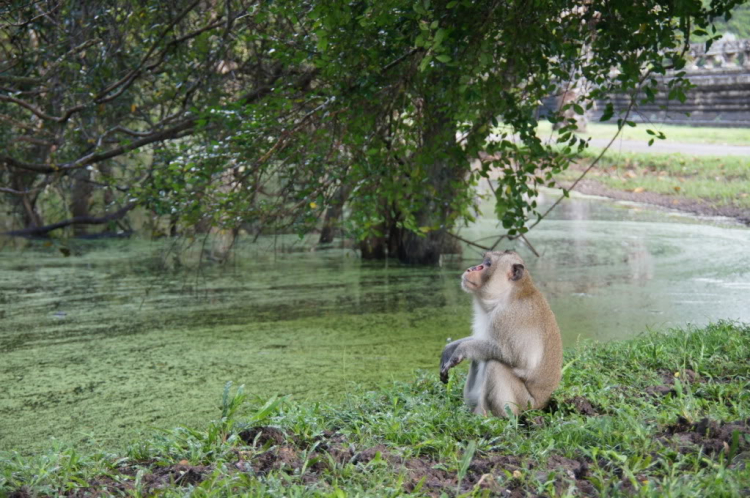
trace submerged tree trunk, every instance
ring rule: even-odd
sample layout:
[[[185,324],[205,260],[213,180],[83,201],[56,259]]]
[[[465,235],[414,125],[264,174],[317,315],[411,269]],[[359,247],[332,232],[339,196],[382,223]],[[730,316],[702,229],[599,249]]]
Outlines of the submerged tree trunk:
[[[470,170],[469,162],[456,139],[456,125],[444,108],[444,102],[428,94],[423,100],[422,116],[423,118],[422,145],[420,152],[411,159],[427,172],[428,177],[426,187],[435,192],[435,197],[414,212],[418,227],[426,227],[426,233],[413,231],[398,227],[399,217],[388,216],[389,210],[385,209],[387,226],[383,227],[383,236],[368,240],[361,244],[363,259],[378,259],[386,257],[396,257],[405,264],[438,265],[442,254],[460,252],[460,248],[448,234],[455,221],[456,215],[452,201],[465,189],[461,184],[465,181]]]

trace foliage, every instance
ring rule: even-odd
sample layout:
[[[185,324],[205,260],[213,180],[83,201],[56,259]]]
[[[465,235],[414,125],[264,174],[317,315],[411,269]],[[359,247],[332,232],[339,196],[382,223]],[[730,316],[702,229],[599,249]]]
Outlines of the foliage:
[[[553,410],[528,412],[520,418],[507,420],[479,417],[462,408],[462,377],[452,379],[446,390],[434,374],[421,374],[413,383],[399,383],[373,391],[357,391],[337,405],[269,401],[243,405],[237,412],[226,411],[227,406],[238,406],[242,394],[224,396],[225,417],[201,431],[183,428],[135,443],[125,455],[77,452],[74,448],[55,448],[48,453],[27,457],[6,453],[0,461],[0,495],[24,488],[29,495],[89,493],[174,496],[300,496],[397,495],[401,494],[482,496],[514,490],[522,494],[623,496],[738,496],[750,487],[750,468],[746,465],[750,428],[742,422],[750,417],[750,371],[746,360],[750,352],[750,327],[721,321],[702,329],[649,333],[636,340],[604,344],[587,343],[567,352],[562,384],[553,398]],[[679,432],[700,426],[703,419],[711,421],[704,432]],[[738,427],[721,435],[714,432],[719,427]]]
[[[669,98],[683,100],[690,86],[682,70],[691,32],[703,33],[710,23],[736,5],[738,0],[633,3],[625,0],[578,3],[562,0],[527,2],[418,1],[389,0],[378,2],[279,1],[263,5],[245,0],[212,3],[99,2],[95,5],[11,2],[4,8],[0,46],[7,60],[0,68],[0,116],[9,124],[0,135],[3,182],[28,224],[42,222],[36,205],[40,195],[66,195],[71,180],[120,191],[120,202],[135,199],[159,215],[168,214],[192,225],[201,222],[224,228],[311,230],[325,209],[347,201],[349,232],[360,239],[398,237],[398,243],[416,242],[411,233],[429,239],[472,217],[475,201],[471,186],[482,178],[500,176],[496,213],[510,235],[524,233],[536,211],[537,188],[554,184],[553,178],[588,144],[572,133],[594,99],[605,102],[604,120],[635,126],[627,119],[632,106],[655,98],[658,76],[671,71]],[[558,110],[545,118],[559,127],[558,146],[544,144],[536,134],[538,101],[551,93],[566,97]],[[630,95],[633,105],[615,110],[608,97],[615,93]],[[475,169],[469,163],[481,154],[484,159]]]
[[[745,4],[738,6],[731,11],[731,16],[727,16],[716,20],[716,25],[717,33],[723,34],[728,33],[734,35],[738,39],[746,39],[750,38],[750,5]],[[708,36],[697,36],[696,41],[703,41]]]

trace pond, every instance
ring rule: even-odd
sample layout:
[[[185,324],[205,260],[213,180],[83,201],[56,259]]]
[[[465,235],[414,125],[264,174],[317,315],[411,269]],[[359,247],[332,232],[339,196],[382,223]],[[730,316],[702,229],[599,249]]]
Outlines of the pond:
[[[312,252],[312,245],[292,237],[271,237],[255,242],[239,240],[227,265],[197,261],[203,241],[169,240],[68,241],[68,258],[57,244],[32,243],[19,250],[8,240],[0,254],[0,385],[4,386],[0,406],[0,450],[15,449],[27,453],[51,446],[51,440],[118,449],[142,433],[183,424],[197,427],[218,416],[221,392],[226,381],[245,385],[247,391],[262,398],[281,393],[297,399],[332,399],[351,389],[354,382],[370,387],[393,379],[409,380],[416,369],[437,370],[439,354],[447,339],[469,334],[470,297],[459,289],[459,275],[466,266],[479,262],[479,251],[466,246],[463,257],[447,258],[441,268],[413,268],[391,262],[363,262],[347,247]],[[750,230],[719,220],[707,220],[590,197],[572,196],[529,234],[539,258],[522,245],[500,244],[499,249],[518,249],[556,314],[568,348],[581,339],[615,340],[634,336],[650,328],[661,329],[722,319],[750,320]],[[463,237],[490,245],[498,227],[492,218],[484,218],[460,232]]]

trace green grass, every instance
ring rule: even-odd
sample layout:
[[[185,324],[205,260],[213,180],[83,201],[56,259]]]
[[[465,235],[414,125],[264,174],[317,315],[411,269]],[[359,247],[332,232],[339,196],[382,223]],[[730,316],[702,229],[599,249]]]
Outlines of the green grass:
[[[743,157],[712,157],[708,156],[692,157],[677,154],[609,153],[602,157],[597,166],[587,174],[587,178],[619,190],[634,190],[639,188],[664,195],[709,201],[718,205],[729,205],[750,208],[750,159]],[[560,180],[573,180],[580,175],[580,170],[588,164],[596,154],[587,151],[579,168],[571,168],[559,176]]]
[[[433,372],[421,374],[411,383],[397,383],[372,391],[354,390],[345,400],[335,404],[297,403],[277,399],[246,402],[241,391],[226,390],[220,406],[222,417],[200,431],[181,427],[133,444],[128,451],[118,455],[105,452],[83,453],[71,447],[57,447],[35,457],[6,453],[0,461],[0,497],[22,489],[24,496],[116,494],[131,496],[394,496],[409,493],[416,495],[483,496],[515,490],[521,493],[568,497],[577,494],[660,496],[740,496],[750,491],[750,428],[743,422],[729,427],[722,424],[749,419],[750,409],[750,326],[723,322],[697,330],[673,330],[665,334],[647,333],[635,340],[606,344],[586,343],[566,352],[564,375],[550,410],[528,412],[519,419],[504,420],[474,416],[462,408],[460,375],[444,387]]]
[[[662,124],[639,124],[635,127],[624,127],[617,140],[631,140],[646,143],[652,138],[645,130],[649,129],[663,132],[666,136],[666,142],[672,142],[702,144],[714,144],[747,146],[750,142],[750,128],[728,128],[683,126]],[[617,128],[615,124],[608,124],[592,122],[587,125],[586,132],[579,133],[580,137],[585,138],[590,137],[596,139],[610,139],[615,135]],[[550,122],[542,121],[539,126],[538,131],[543,139],[548,137],[552,131]]]

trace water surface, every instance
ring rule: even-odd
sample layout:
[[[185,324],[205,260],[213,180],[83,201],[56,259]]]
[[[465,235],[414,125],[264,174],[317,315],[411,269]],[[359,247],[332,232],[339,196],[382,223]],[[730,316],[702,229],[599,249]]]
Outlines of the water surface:
[[[415,369],[435,369],[444,341],[469,334],[470,298],[457,285],[463,268],[478,261],[478,250],[466,246],[463,257],[447,258],[441,268],[407,268],[392,262],[362,262],[350,248],[310,251],[310,244],[286,236],[258,241],[240,240],[229,264],[197,263],[201,240],[175,250],[171,241],[69,242],[72,255],[66,258],[56,245],[32,244],[15,251],[8,243],[0,254],[0,384],[4,386],[0,403],[0,448],[29,452],[50,446],[50,438],[78,444],[121,446],[140,433],[182,424],[198,426],[217,416],[221,389],[228,379],[261,397],[284,393],[297,398],[336,398],[354,382],[372,386],[390,379],[409,379]],[[523,245],[500,244],[499,249],[518,249],[555,312],[568,347],[581,338],[608,340],[629,338],[646,330],[725,319],[750,320],[750,229],[584,196],[567,200],[528,236],[542,257],[537,258]],[[489,245],[497,231],[496,221],[485,217],[460,234]]]

